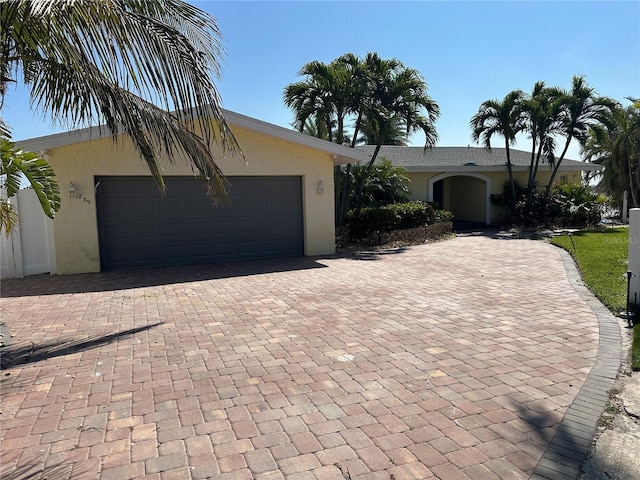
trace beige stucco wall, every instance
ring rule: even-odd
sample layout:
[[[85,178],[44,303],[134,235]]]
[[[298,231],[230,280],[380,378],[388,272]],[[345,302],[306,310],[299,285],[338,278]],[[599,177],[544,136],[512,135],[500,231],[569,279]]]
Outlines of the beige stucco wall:
[[[472,177],[465,177],[464,173],[450,172],[452,176],[444,177],[444,203],[443,208],[455,212],[460,219],[483,221],[487,205],[479,202],[466,202],[467,198],[477,199],[483,192],[479,189],[482,185],[479,179]],[[447,172],[442,172],[408,172],[407,175],[411,181],[409,188],[411,192],[410,199],[415,200],[429,200],[429,180]],[[480,171],[472,173],[488,179],[490,183],[489,195],[502,194],[504,186],[508,179],[508,175],[506,171]],[[567,183],[580,183],[582,178],[581,171],[560,171],[556,178],[557,183],[565,179]],[[489,201],[490,217],[490,223],[499,223],[506,214],[497,206]],[[541,185],[546,185],[551,175],[549,168],[543,166],[538,170],[537,179]],[[528,171],[515,171],[514,176],[515,181],[522,185],[526,185],[528,180]]]
[[[146,165],[126,138],[114,145],[110,139],[101,139],[52,149],[47,152],[49,161],[58,179],[62,195],[61,208],[54,221],[54,233],[57,264],[57,273],[62,274],[100,271],[97,219],[94,189],[94,176],[149,175]],[[214,155],[224,175],[289,175],[302,177],[305,255],[321,255],[335,253],[333,177],[333,159],[330,154],[272,137],[268,135],[232,125],[232,129],[245,156],[226,157],[219,151]],[[194,176],[191,167],[184,159],[177,159],[172,163],[162,164],[162,173],[167,176],[184,175]],[[70,198],[68,191],[71,183],[75,186],[78,198]],[[318,181],[324,184],[324,193],[318,193]]]
[[[450,195],[448,199],[449,206],[443,207],[456,213],[456,218],[460,220],[480,222],[484,222],[486,217],[486,186],[484,181],[478,178],[466,176],[456,176],[444,180],[449,182],[448,189],[445,185],[445,191],[454,192],[465,192],[464,196],[458,194]],[[473,202],[468,200],[473,198]]]

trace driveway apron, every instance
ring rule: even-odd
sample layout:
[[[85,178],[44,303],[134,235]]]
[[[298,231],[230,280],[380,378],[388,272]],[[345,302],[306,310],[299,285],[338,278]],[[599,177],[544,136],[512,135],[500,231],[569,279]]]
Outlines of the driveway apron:
[[[17,479],[45,470],[50,478],[125,479],[284,479],[291,480],[398,479],[526,479],[532,474],[597,360],[599,335],[598,318],[571,285],[559,249],[540,241],[459,236],[451,241],[347,257],[289,259],[66,276],[46,276],[2,281],[0,315],[14,337],[3,355],[0,413],[1,425],[0,478]]]

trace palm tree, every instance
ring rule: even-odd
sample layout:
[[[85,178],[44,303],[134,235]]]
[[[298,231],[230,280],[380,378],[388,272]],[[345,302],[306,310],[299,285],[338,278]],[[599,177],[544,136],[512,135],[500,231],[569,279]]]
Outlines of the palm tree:
[[[615,105],[611,110],[602,126],[591,127],[582,151],[587,161],[600,164],[604,166],[598,187],[613,198],[615,203],[621,207],[623,194],[626,189],[630,192],[632,204],[636,207],[640,206],[640,106],[635,99],[629,98],[632,104],[626,107]]]
[[[561,98],[562,109],[559,118],[559,130],[565,138],[564,147],[559,157],[555,160],[552,173],[545,191],[545,198],[547,198],[561,164],[572,140],[576,139],[583,147],[592,128],[604,124],[616,102],[608,98],[596,96],[595,90],[588,86],[583,76],[573,76],[571,90],[565,93]]]
[[[395,125],[392,125],[385,131],[384,136],[381,140],[383,145],[402,146],[407,146],[407,136],[402,123],[399,118],[394,119]],[[358,144],[370,145],[374,145],[377,143],[376,132],[372,131],[369,124],[362,124],[362,132],[358,140]]]
[[[346,118],[360,108],[363,88],[366,82],[360,59],[352,54],[346,54],[328,64],[316,60],[303,65],[298,75],[305,76],[304,80],[287,85],[283,93],[284,104],[293,110],[295,117],[293,125],[299,131],[308,133],[313,132],[316,136],[341,144],[348,143],[345,127]],[[339,227],[346,208],[351,171],[350,163],[344,170],[341,166],[336,166],[334,177],[336,181],[335,197],[336,219]],[[354,148],[358,129],[358,119],[350,144]]]
[[[21,150],[13,143],[8,140],[7,130],[3,128],[0,137],[0,178],[2,178],[2,186],[6,191],[7,198],[0,198],[0,229],[3,229],[7,238],[18,224],[18,216],[8,200],[20,190],[22,175],[28,180],[36,194],[44,212],[49,217],[53,219],[60,206],[60,193],[58,184],[52,169],[46,161],[34,153]]]
[[[225,196],[225,180],[211,152],[212,143],[217,142],[227,151],[239,153],[239,148],[224,118],[220,99],[213,80],[220,72],[219,59],[223,53],[216,21],[212,16],[180,0],[161,0],[102,2],[87,0],[8,0],[0,3],[0,106],[9,82],[19,80],[30,89],[32,104],[56,123],[76,127],[103,123],[114,140],[121,133],[128,134],[161,189],[164,185],[159,164],[160,159],[172,161],[177,152],[185,154],[207,187],[212,199],[219,200]]]
[[[536,182],[538,169],[542,158],[546,158],[551,165],[554,157],[556,137],[560,132],[560,115],[563,105],[563,91],[554,87],[547,87],[543,81],[539,81],[534,84],[533,92],[522,102],[524,121],[523,131],[528,131],[532,142],[532,146],[527,187],[528,197],[531,198]]]
[[[350,146],[354,148],[359,139],[359,134],[362,127],[362,121],[368,94],[370,89],[371,79],[366,62],[352,53],[347,53],[335,60],[336,64],[340,65],[341,70],[346,75],[345,79],[346,87],[344,90],[344,94],[347,100],[347,112],[355,117],[353,125],[353,132]]]
[[[304,125],[310,118],[316,123],[318,132],[327,132],[328,140],[342,145],[345,141],[345,119],[350,110],[348,104],[350,97],[346,92],[349,87],[349,73],[336,61],[327,64],[317,61],[313,61],[304,65],[297,75],[305,76],[305,80],[291,84],[284,89],[284,104],[295,112],[294,128],[304,132]]]
[[[363,190],[366,180],[372,169],[381,147],[389,138],[397,138],[398,126],[403,130],[405,138],[418,131],[422,131],[425,136],[425,150],[435,145],[438,137],[435,127],[435,122],[440,113],[438,104],[427,94],[427,84],[417,70],[405,67],[400,61],[394,58],[388,60],[382,59],[375,53],[369,53],[364,61],[370,77],[369,91],[364,106],[363,121],[366,126],[362,128],[375,142],[374,153],[367,164],[357,187],[356,200],[356,208],[360,208]]]
[[[345,87],[343,94],[346,100],[346,112],[355,117],[350,145],[353,149],[358,144],[360,131],[363,127],[363,117],[371,82],[371,77],[365,62],[359,57],[352,53],[346,53],[334,61],[340,66],[340,70],[344,73]],[[336,190],[336,225],[341,229],[352,195],[352,165],[347,163],[346,167],[335,166]]]
[[[328,132],[328,140],[343,144],[349,143],[354,148],[362,131],[377,147],[374,154],[366,166],[356,188],[356,198],[361,197],[362,189],[371,170],[381,146],[390,139],[405,139],[412,133],[421,129],[425,135],[425,148],[434,145],[437,139],[434,123],[439,114],[438,105],[428,96],[426,84],[418,71],[406,68],[398,59],[383,60],[376,53],[369,53],[363,60],[350,52],[327,64],[315,61],[304,65],[298,74],[306,77],[303,81],[294,83],[286,87],[283,94],[285,104],[294,111],[295,119],[293,125],[300,131],[304,131],[306,122],[312,118],[316,124],[316,132]],[[347,166],[344,172],[336,170],[336,220],[339,227],[346,212],[351,167]],[[354,120],[350,143],[345,129],[348,117]]]
[[[494,135],[502,136],[504,140],[510,191],[515,202],[516,192],[509,147],[515,143],[517,134],[525,128],[525,119],[523,109],[523,102],[526,95],[520,90],[516,90],[507,94],[503,100],[487,100],[481,104],[478,111],[471,119],[472,137],[474,141],[480,143],[487,149],[491,149],[491,140]]]

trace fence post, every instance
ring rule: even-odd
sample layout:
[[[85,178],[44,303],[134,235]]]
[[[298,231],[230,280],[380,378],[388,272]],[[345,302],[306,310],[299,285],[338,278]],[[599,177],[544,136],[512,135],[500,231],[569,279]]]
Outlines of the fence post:
[[[628,269],[633,275],[630,280],[630,285],[629,289],[630,295],[630,303],[636,305],[640,304],[640,208],[634,208],[629,210],[629,231],[628,254]]]

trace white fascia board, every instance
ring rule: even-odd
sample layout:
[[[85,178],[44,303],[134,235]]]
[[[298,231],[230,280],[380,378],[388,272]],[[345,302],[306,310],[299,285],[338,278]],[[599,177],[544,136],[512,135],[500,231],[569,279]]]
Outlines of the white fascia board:
[[[507,168],[506,165],[493,166],[443,166],[434,165],[432,166],[401,166],[409,172],[423,172],[427,173],[432,172],[436,173],[449,172],[506,172]],[[573,171],[577,170],[588,171],[597,171],[602,169],[603,166],[589,163],[584,163],[578,167],[574,165],[569,165],[562,163],[557,171]],[[528,171],[530,167],[526,166],[512,166],[512,171]],[[541,171],[540,166],[538,171]]]
[[[323,151],[333,155],[335,164],[343,164],[365,162],[369,159],[368,155],[359,150],[337,144],[292,130],[237,113],[226,110],[224,112],[227,122],[231,125],[235,125],[297,144],[301,144],[310,148]]]
[[[111,136],[104,126],[96,126],[38,137],[21,140],[16,140],[14,143],[19,147],[32,152],[41,152],[51,149],[79,143],[83,143],[92,140]]]
[[[317,138],[227,110],[223,110],[225,118],[230,127],[234,125],[245,128],[290,142],[328,153],[333,156],[334,164],[343,164],[365,162],[369,159],[364,152]],[[37,152],[43,152],[50,149],[85,142],[110,136],[110,133],[105,126],[96,126],[18,141],[14,142],[20,147],[27,150]]]

